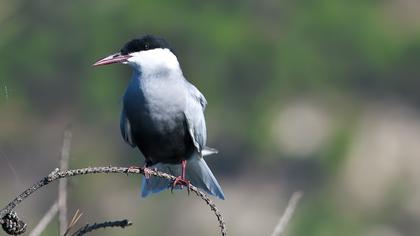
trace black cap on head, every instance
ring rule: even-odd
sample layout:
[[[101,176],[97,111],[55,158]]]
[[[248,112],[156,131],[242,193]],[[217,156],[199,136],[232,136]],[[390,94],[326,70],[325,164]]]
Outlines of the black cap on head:
[[[122,47],[120,51],[122,55],[127,55],[131,53],[136,52],[144,51],[158,48],[162,48],[164,49],[166,48],[172,51],[168,43],[162,38],[151,35],[147,35],[140,38],[134,39],[128,42]]]

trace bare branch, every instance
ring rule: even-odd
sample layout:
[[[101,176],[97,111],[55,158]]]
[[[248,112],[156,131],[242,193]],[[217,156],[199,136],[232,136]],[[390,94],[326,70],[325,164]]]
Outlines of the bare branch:
[[[5,221],[3,218],[5,216],[9,213],[19,204],[28,197],[39,189],[48,184],[56,180],[69,177],[82,175],[93,174],[105,173],[107,174],[111,173],[128,174],[139,174],[144,175],[146,170],[147,174],[150,175],[174,181],[176,177],[159,171],[143,167],[135,168],[117,167],[113,167],[91,167],[79,169],[61,171],[57,168],[46,177],[45,177],[35,184],[23,192],[12,201],[5,207],[0,211],[0,224],[4,225]],[[227,235],[226,225],[224,221],[223,217],[221,213],[217,208],[213,201],[203,192],[196,187],[191,184],[187,187],[207,203],[216,216],[219,223],[220,231],[223,236]]]
[[[199,197],[205,201],[208,206],[209,204],[209,206],[216,216],[219,223],[219,227],[221,231],[221,235],[224,236],[228,235],[227,234],[227,228],[222,214],[218,209],[216,205],[205,193],[201,191],[196,187],[190,184],[189,187],[191,191],[192,191]]]
[[[126,219],[125,220],[113,221],[109,221],[101,223],[95,223],[91,225],[88,224],[82,227],[73,234],[71,235],[74,236],[81,236],[90,232],[103,228],[115,227],[119,227],[124,228],[132,225],[132,222],[131,222]]]
[[[56,215],[58,211],[58,202],[55,202],[46,213],[34,229],[30,232],[29,236],[39,236],[45,229],[50,222]]]
[[[271,236],[281,236],[284,232],[288,224],[292,217],[298,203],[303,194],[301,191],[297,191],[299,192],[294,192],[289,201],[286,209],[275,228]]]
[[[59,210],[59,235],[64,235],[66,231],[68,219],[67,218],[67,180],[66,178],[62,178],[59,182],[58,202]],[[68,169],[69,161],[69,156],[71,144],[72,134],[72,133],[69,126],[65,131],[64,133],[60,162],[60,170],[64,170]]]

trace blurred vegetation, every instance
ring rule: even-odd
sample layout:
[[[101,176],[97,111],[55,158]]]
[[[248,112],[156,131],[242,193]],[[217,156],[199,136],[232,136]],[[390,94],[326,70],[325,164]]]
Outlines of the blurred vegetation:
[[[186,77],[202,91],[210,103],[206,112],[210,139],[208,144],[221,150],[220,157],[208,159],[218,174],[232,181],[241,181],[240,176],[268,172],[263,178],[289,192],[295,188],[303,188],[306,192],[304,204],[294,219],[289,235],[377,235],[369,231],[372,225],[387,225],[398,233],[385,235],[417,235],[419,219],[416,214],[406,213],[398,203],[389,202],[374,213],[366,214],[361,210],[343,213],[342,205],[343,171],[347,170],[350,154],[366,110],[373,103],[381,103],[385,110],[403,105],[416,113],[420,102],[420,29],[420,4],[408,0],[396,1],[351,1],[339,0],[295,1],[254,0],[210,1],[181,0],[177,1],[114,1],[0,0],[0,129],[0,147],[7,156],[19,158],[25,148],[38,155],[42,153],[40,144],[47,134],[42,131],[49,125],[56,124],[53,129],[46,131],[57,135],[67,123],[72,123],[76,129],[73,165],[102,165],[110,163],[139,163],[138,153],[129,149],[118,137],[119,102],[130,75],[130,70],[122,65],[92,70],[90,65],[97,59],[119,50],[127,40],[145,34],[155,34],[166,38],[175,49]],[[44,171],[56,166],[45,160]],[[82,195],[87,185],[74,191]],[[5,173],[7,168],[4,164],[0,169]],[[297,126],[289,132],[282,130]],[[165,234],[164,230],[155,228],[161,234]],[[395,217],[383,217],[388,213]],[[296,129],[300,135],[295,138]]]

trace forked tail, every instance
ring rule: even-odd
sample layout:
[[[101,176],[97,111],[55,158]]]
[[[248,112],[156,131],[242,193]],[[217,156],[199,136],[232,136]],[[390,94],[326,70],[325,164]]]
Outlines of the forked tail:
[[[192,185],[193,185],[209,194],[217,197],[224,200],[224,194],[219,184],[211,171],[202,157],[194,156],[187,161],[186,172],[186,179],[190,181]],[[172,182],[166,179],[153,176],[151,176],[147,179],[143,177],[142,184],[142,188],[141,193],[142,197],[146,197],[151,194],[158,193],[171,187]],[[151,169],[155,168],[160,171],[170,174],[174,176],[180,176],[182,171],[181,164],[173,164],[157,163],[157,164],[150,166]],[[180,186],[176,186],[175,188],[180,188]]]

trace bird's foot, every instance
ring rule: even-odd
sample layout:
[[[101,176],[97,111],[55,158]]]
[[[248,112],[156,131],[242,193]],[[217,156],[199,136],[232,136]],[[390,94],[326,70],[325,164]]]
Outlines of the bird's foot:
[[[152,169],[145,167],[144,168],[144,175],[146,179],[149,179],[157,169],[156,168]]]
[[[182,190],[183,186],[186,186],[187,187],[188,195],[190,192],[190,187],[189,189],[190,183],[190,181],[186,179],[181,176],[179,176],[173,181],[171,189],[171,192],[173,192],[173,189],[178,185],[182,186],[181,187]]]

